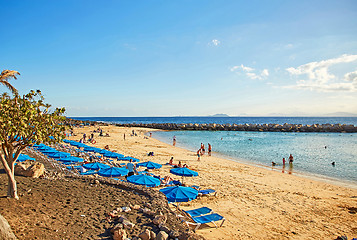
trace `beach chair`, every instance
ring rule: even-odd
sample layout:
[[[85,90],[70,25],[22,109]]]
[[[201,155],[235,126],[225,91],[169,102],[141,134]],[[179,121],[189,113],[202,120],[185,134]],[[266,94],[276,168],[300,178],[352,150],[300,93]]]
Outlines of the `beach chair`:
[[[216,196],[216,191],[212,189],[202,189],[204,190],[199,190],[198,194],[200,195],[198,196],[212,195]]]
[[[195,209],[184,211],[186,210],[182,210],[191,217],[197,217],[203,215],[209,214],[212,213],[212,209],[211,209],[207,207],[203,207]]]
[[[185,221],[188,227],[190,227],[190,225],[194,225],[196,226],[194,230],[195,231],[203,224],[213,223],[217,229],[218,227],[218,225],[214,222],[221,221],[222,221],[219,227],[221,227],[223,224],[225,220],[226,219],[222,216],[216,213],[211,213],[213,214],[204,215],[196,217],[191,217],[194,222],[191,222]]]

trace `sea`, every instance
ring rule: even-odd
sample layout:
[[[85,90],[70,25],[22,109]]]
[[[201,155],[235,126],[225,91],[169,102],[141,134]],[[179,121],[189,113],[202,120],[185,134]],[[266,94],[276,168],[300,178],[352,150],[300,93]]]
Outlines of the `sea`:
[[[357,188],[357,133],[331,133],[259,132],[237,131],[161,131],[152,133],[154,138],[172,145],[174,135],[177,141],[176,146],[197,152],[202,142],[206,147],[209,142],[212,146],[213,155],[214,155],[235,161],[270,169],[274,171],[279,171],[285,174],[295,174]],[[271,123],[278,124],[285,124],[283,123],[308,125],[315,124],[345,124],[357,126],[357,117],[73,117],[74,119],[83,120],[87,120],[110,123],[174,123],[178,124],[183,123],[196,123],[201,124],[205,123],[228,124],[267,124]],[[282,162],[282,158],[288,159],[291,153],[295,159],[291,167],[288,163],[284,168]],[[273,161],[276,165],[272,166]]]

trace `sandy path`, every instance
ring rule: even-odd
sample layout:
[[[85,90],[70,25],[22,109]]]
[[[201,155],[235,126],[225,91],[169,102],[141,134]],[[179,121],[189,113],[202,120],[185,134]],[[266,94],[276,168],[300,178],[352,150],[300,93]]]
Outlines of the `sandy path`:
[[[102,148],[106,145],[120,153],[138,158],[142,161],[150,160],[162,164],[167,163],[172,155],[176,164],[179,160],[189,165],[191,169],[198,171],[199,176],[194,178],[185,178],[185,183],[199,185],[203,188],[214,188],[217,192],[217,196],[203,197],[182,205],[182,209],[190,209],[203,206],[207,206],[225,217],[226,221],[221,229],[202,227],[198,233],[209,239],[304,239],[333,239],[341,235],[347,235],[350,239],[357,236],[357,190],[329,184],[297,176],[270,170],[247,165],[216,157],[203,156],[198,163],[196,153],[163,143],[153,138],[147,138],[144,134],[150,130],[155,137],[154,130],[135,128],[124,128],[112,126],[103,127],[105,133],[109,133],[111,137],[99,137],[95,134],[96,142],[95,146]],[[83,133],[88,133],[96,128],[92,127],[76,128],[74,131],[77,136],[73,136],[68,139],[79,140]],[[162,176],[169,174],[169,167],[165,165],[162,169],[153,171]],[[132,130],[136,130],[137,136],[129,136]],[[156,156],[150,157],[146,155],[152,150]],[[180,179],[178,176],[170,175],[176,179]],[[126,140],[122,137],[125,132]]]

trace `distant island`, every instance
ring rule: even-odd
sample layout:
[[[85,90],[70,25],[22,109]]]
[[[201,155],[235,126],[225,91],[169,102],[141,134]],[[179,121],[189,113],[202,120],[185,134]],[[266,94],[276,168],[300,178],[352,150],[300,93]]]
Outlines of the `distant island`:
[[[229,115],[225,114],[216,114],[208,116],[209,117],[231,117]]]

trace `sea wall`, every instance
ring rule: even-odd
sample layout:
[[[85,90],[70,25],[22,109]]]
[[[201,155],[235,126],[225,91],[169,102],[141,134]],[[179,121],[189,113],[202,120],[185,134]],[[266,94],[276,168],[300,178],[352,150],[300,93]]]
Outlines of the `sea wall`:
[[[164,123],[152,123],[148,124],[138,123],[131,123],[129,124],[116,124],[117,126],[132,127],[139,127],[160,129],[167,130],[187,130],[210,131],[251,131],[274,132],[331,132],[352,133],[357,132],[357,126],[352,125],[340,124],[315,124],[311,125],[293,124],[288,124],[286,123],[282,125],[280,124],[191,124],[193,123],[186,124]]]

